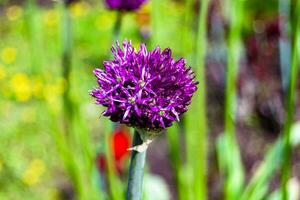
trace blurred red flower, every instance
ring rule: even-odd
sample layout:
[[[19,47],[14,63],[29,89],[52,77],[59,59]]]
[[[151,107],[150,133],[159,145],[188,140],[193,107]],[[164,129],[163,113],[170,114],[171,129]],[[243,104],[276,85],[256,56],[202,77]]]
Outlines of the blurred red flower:
[[[112,153],[114,157],[114,162],[115,168],[119,174],[122,174],[124,166],[124,161],[128,156],[130,152],[127,149],[130,147],[131,143],[131,137],[129,131],[127,127],[123,125],[120,125],[114,132],[111,136],[110,140],[111,140],[110,146],[111,148]],[[104,153],[99,153],[96,159],[97,165],[99,171],[104,172],[106,171],[106,161],[107,163]]]

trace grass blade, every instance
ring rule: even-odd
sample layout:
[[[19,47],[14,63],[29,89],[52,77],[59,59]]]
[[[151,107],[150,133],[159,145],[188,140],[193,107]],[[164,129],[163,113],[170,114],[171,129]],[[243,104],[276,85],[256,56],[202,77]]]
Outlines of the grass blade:
[[[295,16],[295,25],[293,33],[292,56],[292,60],[290,72],[289,77],[289,81],[287,94],[286,101],[286,119],[284,129],[284,158],[282,169],[281,184],[281,191],[283,200],[288,200],[288,191],[287,185],[290,174],[291,169],[291,165],[292,145],[290,140],[291,134],[291,129],[293,122],[295,107],[296,89],[297,83],[298,67],[298,63],[300,35],[300,18],[299,14],[300,10],[300,1],[298,0],[296,1]]]

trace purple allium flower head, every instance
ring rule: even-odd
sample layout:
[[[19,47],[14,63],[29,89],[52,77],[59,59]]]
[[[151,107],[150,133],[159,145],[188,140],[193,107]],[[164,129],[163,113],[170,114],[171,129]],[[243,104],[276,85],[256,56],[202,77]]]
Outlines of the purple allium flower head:
[[[96,103],[107,107],[102,115],[110,117],[111,121],[118,122],[149,131],[159,131],[167,127],[171,126],[174,121],[179,121],[179,116],[188,110],[187,106],[191,103],[192,94],[197,90],[197,83],[194,79],[195,77],[191,67],[185,68],[185,59],[173,60],[170,48],[164,49],[161,53],[159,45],[152,51],[148,52],[145,45],[141,44],[138,52],[133,48],[131,42],[124,41],[122,49],[118,42],[116,46],[113,46],[112,51],[114,58],[112,61],[103,61],[104,69],[95,69],[94,74],[97,78],[98,86],[91,91],[91,95],[96,98]]]
[[[142,4],[146,2],[146,0],[105,0],[105,2],[107,6],[109,9],[118,10],[132,11],[136,10],[140,8]]]

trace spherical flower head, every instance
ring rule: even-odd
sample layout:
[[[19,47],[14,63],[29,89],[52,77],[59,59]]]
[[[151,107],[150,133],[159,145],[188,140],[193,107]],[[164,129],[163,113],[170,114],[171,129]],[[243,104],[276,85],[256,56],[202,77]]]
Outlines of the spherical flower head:
[[[105,0],[106,6],[110,9],[114,10],[118,10],[133,11],[139,9],[143,3],[144,4],[147,1],[145,0]]]
[[[104,69],[95,69],[94,74],[97,78],[98,86],[91,91],[91,95],[96,99],[96,103],[102,105],[107,108],[102,115],[109,117],[112,121],[122,123],[143,130],[156,132],[172,125],[175,120],[179,121],[180,115],[188,110],[187,106],[191,103],[191,99],[194,93],[197,89],[197,83],[194,79],[195,77],[191,67],[186,68],[185,59],[173,60],[171,51],[168,47],[161,52],[159,45],[152,51],[148,52],[145,45],[141,44],[138,52],[133,48],[131,42],[123,41],[123,48],[118,44],[112,48],[114,59],[110,61],[103,61]]]

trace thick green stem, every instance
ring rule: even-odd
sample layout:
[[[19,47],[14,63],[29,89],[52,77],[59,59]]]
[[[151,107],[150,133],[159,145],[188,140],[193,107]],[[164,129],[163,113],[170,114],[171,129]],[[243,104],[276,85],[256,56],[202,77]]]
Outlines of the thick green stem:
[[[138,152],[133,150],[132,152],[129,172],[128,185],[126,200],[141,200],[142,198],[142,186],[144,170],[146,154],[146,151],[142,152]],[[136,130],[134,133],[133,143],[132,145],[134,146],[142,144],[143,142],[140,137],[139,133]]]

